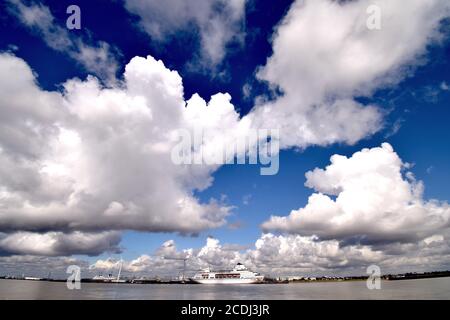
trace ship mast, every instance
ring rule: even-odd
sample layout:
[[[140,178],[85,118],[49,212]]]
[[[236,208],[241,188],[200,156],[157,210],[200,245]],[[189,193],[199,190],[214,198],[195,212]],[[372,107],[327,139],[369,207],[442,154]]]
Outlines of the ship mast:
[[[121,257],[119,268],[117,279],[117,282],[119,282],[122,268],[123,262],[123,261]]]

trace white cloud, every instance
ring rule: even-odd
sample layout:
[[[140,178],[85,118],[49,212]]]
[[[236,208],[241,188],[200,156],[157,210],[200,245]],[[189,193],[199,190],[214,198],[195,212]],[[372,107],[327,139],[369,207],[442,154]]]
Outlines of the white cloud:
[[[88,262],[80,259],[69,257],[46,257],[30,255],[14,255],[12,256],[0,256],[0,271],[1,275],[20,276],[25,276],[48,277],[49,275],[53,278],[66,279],[68,275],[66,272],[68,266],[72,265],[76,265],[80,267],[85,271],[89,266]],[[86,274],[82,273],[82,277],[84,278]]]
[[[260,103],[253,112],[254,119],[261,127],[270,127],[279,126],[283,128],[281,142],[284,147],[298,146],[303,147],[313,144],[326,145],[336,142],[343,142],[351,144],[378,131],[382,125],[382,113],[377,106],[365,106],[353,99],[359,96],[369,96],[377,89],[397,83],[409,72],[408,66],[419,64],[428,44],[439,38],[439,25],[442,19],[449,16],[450,4],[444,0],[435,0],[426,2],[419,0],[409,1],[407,5],[402,1],[380,0],[341,1],[319,0],[295,1],[287,15],[277,28],[273,38],[273,55],[267,60],[267,64],[259,70],[257,77],[268,82],[272,87],[281,89],[283,96],[270,103]],[[375,4],[381,8],[382,20],[382,30],[369,30],[366,25],[367,15],[366,10],[368,6]]]
[[[228,250],[223,246],[220,243],[218,239],[212,238],[211,237],[207,239],[205,246],[200,249],[197,254],[197,257],[199,260],[198,264],[204,266],[214,266],[219,267],[232,266],[239,262],[241,257],[238,251],[232,250]]]
[[[211,267],[215,270],[234,267],[239,261],[254,270],[274,274],[321,272],[346,268],[352,269],[366,265],[373,262],[378,262],[385,257],[380,251],[374,251],[366,246],[349,246],[341,249],[338,242],[333,240],[327,241],[318,241],[313,237],[289,236],[277,236],[270,234],[263,234],[255,243],[254,247],[249,249],[240,249],[230,245],[221,245],[218,239],[208,238],[204,246],[200,248],[193,248],[181,251],[177,251],[174,240],[168,241],[161,246],[153,256],[143,255],[133,260],[123,262],[123,270],[127,272],[151,275],[178,275],[184,266],[182,260],[175,260],[180,257],[187,257],[186,263],[188,274],[192,274],[207,267]],[[121,261],[109,258],[105,260],[98,260],[90,266],[90,270],[105,271],[118,269]],[[165,251],[169,245],[171,252],[169,258]]]
[[[314,236],[286,235],[274,235],[269,233],[261,235],[252,248],[236,245],[223,245],[215,238],[208,238],[203,247],[178,250],[174,240],[165,241],[153,255],[144,254],[132,260],[127,261],[111,258],[97,260],[88,266],[86,261],[77,261],[67,258],[45,258],[34,256],[20,256],[0,257],[0,270],[5,274],[29,274],[42,275],[43,269],[50,270],[57,276],[64,277],[65,268],[69,265],[74,264],[81,266],[83,278],[99,274],[116,274],[122,265],[122,276],[159,276],[165,278],[171,278],[182,274],[184,268],[182,259],[186,258],[186,275],[191,276],[198,271],[210,266],[214,270],[231,268],[240,261],[248,267],[267,276],[288,275],[305,275],[309,276],[328,275],[365,275],[367,266],[374,264],[381,266],[383,273],[397,272],[443,270],[449,267],[450,249],[449,243],[443,235],[435,235],[414,243],[401,244],[397,243],[385,244],[380,246],[356,244],[343,246],[336,240],[321,240]]]
[[[144,31],[148,33],[152,38],[152,40],[165,41],[177,35],[177,33],[189,30],[194,34],[198,30],[201,48],[201,61],[205,67],[214,67],[220,64],[226,54],[226,47],[229,43],[238,38],[243,30],[243,22],[245,18],[245,0],[205,0],[187,1],[169,0],[165,1],[151,0],[126,0],[125,5],[128,11],[140,17],[140,24]]]
[[[73,234],[127,230],[192,233],[224,225],[231,208],[213,199],[208,203],[200,203],[193,193],[211,186],[213,173],[219,166],[174,166],[169,155],[176,142],[176,132],[180,129],[206,128],[214,133],[204,146],[205,153],[212,157],[225,145],[246,134],[250,128],[282,128],[282,147],[303,147],[343,142],[352,144],[379,130],[382,125],[382,113],[378,107],[357,102],[355,96],[370,94],[381,87],[394,84],[403,78],[408,65],[416,65],[430,42],[439,37],[437,29],[442,18],[448,15],[448,2],[438,0],[427,2],[413,0],[406,5],[399,1],[374,1],[382,7],[383,30],[371,31],[365,27],[367,1],[342,2],[319,0],[295,2],[273,37],[274,54],[258,73],[259,78],[281,88],[284,94],[273,102],[260,102],[249,115],[240,119],[227,93],[214,95],[208,103],[197,95],[185,101],[181,76],[151,57],[132,59],[125,69],[124,79],[104,89],[96,78],[67,80],[62,93],[43,91],[37,86],[33,72],[23,60],[6,53],[0,55],[0,226],[3,233],[3,251],[53,255],[83,252],[81,247],[68,246],[70,250],[61,250],[57,242],[71,241]],[[307,184],[320,192],[311,196],[308,205],[286,217],[275,217],[265,224],[266,228],[301,234],[303,238],[289,238],[292,242],[314,247],[313,253],[327,252],[328,258],[337,243],[346,245],[351,256],[372,246],[398,242],[416,245],[425,239],[447,238],[449,205],[421,199],[421,184],[402,176],[403,163],[388,144],[379,148],[364,150],[349,159],[335,156],[329,169],[310,172]],[[189,20],[200,27],[204,54],[217,64],[223,57],[222,49],[235,33],[234,25],[242,19],[244,1],[224,2],[220,15],[212,6],[212,2],[200,2],[190,9],[172,1],[158,2],[162,11],[149,11],[157,2],[146,2],[143,14],[156,15],[155,26],[143,16],[142,23],[149,33],[163,35],[184,28]],[[90,47],[78,39],[72,40],[65,30],[54,25],[50,11],[42,5],[24,6],[21,1],[11,0],[24,24],[36,30],[51,48],[66,52],[97,73],[109,72],[116,68],[106,44]],[[213,240],[198,252],[199,263],[221,263],[247,257],[226,249]],[[35,247],[27,240],[20,247],[7,239],[47,239],[49,244]],[[89,248],[109,247],[101,244],[105,238],[92,237]],[[263,243],[284,243],[283,238],[265,236]],[[143,2],[128,0],[129,11],[138,10]],[[328,250],[316,245],[314,235],[331,242],[320,241]],[[346,265],[345,261],[330,261],[331,266]],[[163,267],[167,261],[160,257],[154,262]],[[166,244],[165,250],[177,254],[173,246]],[[143,257],[137,264],[142,267],[149,258]],[[338,196],[336,200],[322,193]],[[179,14],[187,16],[178,21]]]
[[[256,270],[270,274],[293,275],[334,275],[338,274],[365,275],[368,266],[374,264],[380,266],[383,274],[413,271],[427,271],[446,270],[450,265],[450,247],[448,239],[442,236],[435,236],[412,243],[404,244],[392,243],[379,246],[373,245],[364,245],[356,244],[342,246],[338,240],[319,240],[316,236],[308,237],[297,235],[281,235],[265,234],[255,242],[255,248],[247,252],[248,258],[247,263]]]
[[[250,113],[248,117],[252,122],[255,127],[268,128],[280,128],[280,147],[284,149],[292,147],[296,147],[305,148],[312,145],[317,145],[324,146],[340,142],[348,144],[353,144],[377,132],[382,126],[382,112],[374,105],[365,106],[352,100],[340,100],[327,104],[327,103],[314,106],[301,106],[301,102],[288,101],[289,97],[285,96],[275,101],[258,106]]]
[[[172,260],[182,260],[188,258],[192,255],[192,251],[188,250],[180,252],[176,249],[175,241],[171,240],[168,240],[162,244],[160,248],[156,251],[156,255],[162,258]]]
[[[250,264],[261,270],[277,274],[304,274],[310,272],[318,273],[328,270],[335,270],[344,269],[348,272],[362,266],[366,266],[380,261],[383,256],[382,252],[373,250],[366,246],[358,245],[343,247],[340,246],[338,241],[333,240],[321,241],[314,237],[304,237],[296,235],[291,235],[285,236],[281,235],[277,236],[269,233],[262,236],[255,242],[255,249],[248,252]]]
[[[67,234],[60,232],[34,233],[30,232],[18,232],[6,235],[0,235],[0,253],[10,255],[14,255],[18,254],[23,255],[61,256],[70,255],[75,252],[79,254],[91,255],[96,256],[104,252],[116,253],[121,251],[118,245],[121,239],[119,232],[107,232],[85,233],[76,231]]]
[[[335,155],[331,157],[331,164],[324,169],[315,169],[306,173],[306,186],[314,189],[317,192],[311,195],[306,206],[297,210],[293,210],[288,217],[273,216],[262,225],[265,230],[274,230],[307,236],[315,235],[322,239],[336,239],[345,244],[350,243],[378,244],[399,242],[404,243],[413,243],[437,234],[447,234],[450,220],[450,208],[448,204],[433,200],[427,201],[422,197],[423,183],[415,180],[411,172],[403,173],[407,166],[386,142],[380,148],[364,149],[350,157]]]
[[[232,268],[239,262],[243,263],[252,270],[260,272],[267,276],[288,275],[365,275],[368,265],[376,264],[382,267],[382,273],[397,272],[443,270],[449,266],[450,250],[449,242],[440,236],[434,236],[413,244],[391,244],[378,248],[371,246],[358,244],[343,246],[336,240],[320,240],[315,236],[285,235],[274,235],[269,233],[261,235],[252,248],[237,248],[231,245],[221,245],[218,239],[208,238],[205,245],[199,248],[193,248],[177,251],[174,240],[166,241],[154,255],[142,255],[131,261],[122,261],[110,258],[103,260],[98,260],[89,266],[92,274],[117,271],[121,262],[123,273],[130,275],[161,276],[170,277],[181,275],[183,268],[183,259],[174,260],[173,257],[187,257],[186,264],[186,274],[190,276],[207,267],[217,270]],[[165,256],[164,251],[169,245],[172,258]]]
[[[90,266],[90,270],[104,271],[118,268],[122,262],[124,272],[138,273],[150,275],[176,275],[182,271],[183,265],[183,259],[186,259],[187,270],[191,273],[209,266],[220,268],[231,267],[242,259],[244,259],[244,255],[238,250],[221,245],[219,240],[210,237],[202,248],[193,248],[180,251],[176,248],[176,243],[172,240],[164,242],[158,250],[152,255],[142,255],[135,259],[130,261],[122,261],[110,258],[103,260],[98,260]]]
[[[45,43],[51,48],[57,51],[63,52],[76,61],[88,71],[95,74],[105,81],[110,82],[114,82],[116,73],[118,68],[118,63],[115,57],[119,51],[115,48],[111,47],[108,43],[101,41],[91,44],[86,43],[82,38],[71,35],[67,29],[58,25],[49,8],[41,3],[32,3],[28,5],[22,0],[7,0],[9,11],[16,16],[28,28],[42,38]]]
[[[238,126],[239,118],[229,100],[230,96],[220,94],[213,97],[208,105],[198,96],[185,103],[182,82],[177,72],[166,69],[163,63],[152,58],[135,58],[127,65],[123,83],[109,89],[103,88],[95,78],[91,77],[84,81],[75,79],[64,83],[64,93],[42,91],[35,83],[34,75],[24,61],[10,54],[0,54],[0,68],[2,75],[0,93],[1,104],[0,136],[0,218],[0,229],[6,232],[27,231],[33,232],[48,231],[63,232],[105,230],[139,230],[143,231],[193,233],[223,225],[231,208],[213,199],[208,203],[200,203],[191,193],[196,189],[200,190],[210,186],[212,179],[210,175],[219,166],[177,166],[171,162],[171,150],[177,142],[175,133],[179,129],[206,126],[215,132],[233,132]],[[53,254],[53,247],[44,247],[41,254]],[[211,144],[204,147],[213,154],[215,146]],[[235,134],[224,134],[225,141]],[[74,252],[80,252],[82,248],[74,248]]]

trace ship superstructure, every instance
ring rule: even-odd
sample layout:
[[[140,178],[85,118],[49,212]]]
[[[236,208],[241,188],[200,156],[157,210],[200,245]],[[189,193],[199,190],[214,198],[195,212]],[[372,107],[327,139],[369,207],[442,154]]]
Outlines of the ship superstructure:
[[[260,275],[259,273],[253,272],[248,269],[242,264],[238,263],[232,270],[212,271],[208,268],[198,273],[194,276],[192,280],[198,283],[205,284],[248,284],[259,283],[264,280],[264,276]]]

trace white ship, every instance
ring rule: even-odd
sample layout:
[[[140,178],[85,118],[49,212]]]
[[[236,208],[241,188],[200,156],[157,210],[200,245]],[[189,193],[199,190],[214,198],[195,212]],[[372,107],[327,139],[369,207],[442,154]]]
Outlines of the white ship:
[[[117,277],[115,277],[111,274],[107,275],[109,276],[98,275],[93,277],[92,279],[95,281],[103,282],[120,283],[124,283],[127,281],[123,279],[120,279],[123,262],[122,258],[120,261],[119,269]]]
[[[240,263],[238,263],[233,270],[219,271],[212,271],[208,268],[201,272],[196,274],[192,279],[195,282],[202,284],[249,284],[258,283],[263,281],[264,277],[258,273],[253,272],[249,270],[243,265]]]

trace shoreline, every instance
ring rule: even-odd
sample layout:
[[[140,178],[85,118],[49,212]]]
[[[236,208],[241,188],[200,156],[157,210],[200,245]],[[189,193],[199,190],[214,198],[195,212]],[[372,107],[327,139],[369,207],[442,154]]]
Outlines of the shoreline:
[[[313,279],[304,279],[282,280],[268,279],[259,283],[253,283],[258,285],[271,284],[283,284],[318,283],[331,283],[346,282],[367,281],[368,277],[357,276],[359,277],[332,278],[320,277]],[[124,285],[137,284],[143,285],[148,284],[166,285],[179,284],[193,284],[197,285],[199,284],[191,280],[182,281],[178,280],[145,280],[140,279],[138,280],[134,279],[126,280],[123,282],[99,281],[88,279],[81,279],[81,283],[110,284],[120,284]],[[420,273],[416,273],[396,275],[387,275],[381,276],[381,280],[390,281],[398,281],[411,280],[426,279],[443,278],[450,277],[450,272],[446,271],[446,272]],[[48,282],[66,282],[68,279],[28,278],[30,279],[2,276],[0,276],[0,280],[7,280],[30,281],[39,282],[43,281]]]

